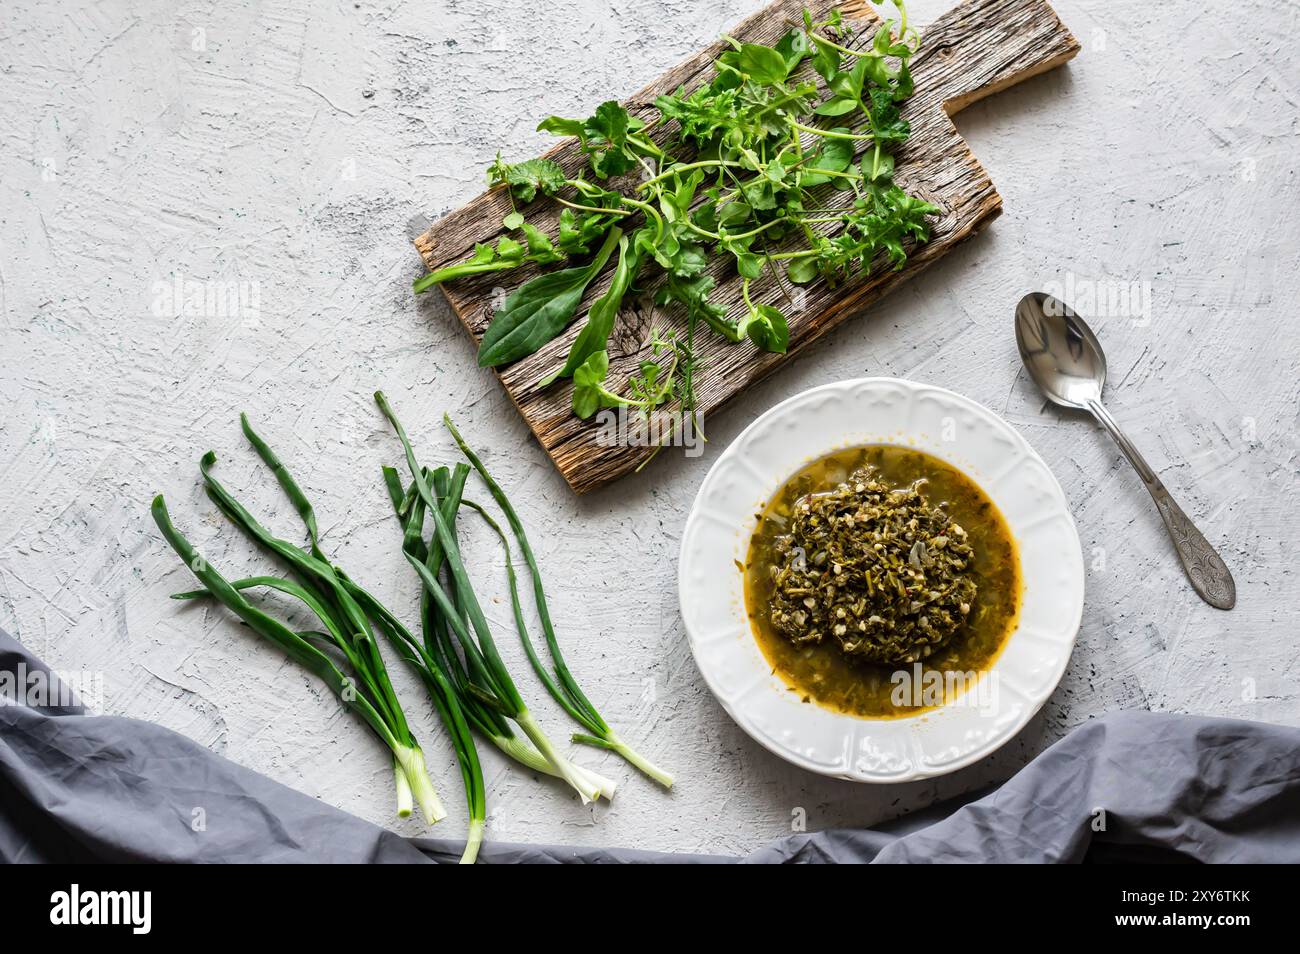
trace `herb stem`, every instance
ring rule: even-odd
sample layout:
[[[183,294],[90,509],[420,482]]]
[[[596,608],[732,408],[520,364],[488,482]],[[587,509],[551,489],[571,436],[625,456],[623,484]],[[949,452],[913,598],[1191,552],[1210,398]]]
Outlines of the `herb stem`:
[[[638,186],[638,191],[643,190],[658,182],[677,175],[682,172],[689,171],[699,168],[726,167],[744,167],[745,163],[727,160],[703,160],[695,162],[675,165],[651,179]]]
[[[856,50],[842,45],[819,35],[813,34],[809,34],[810,38],[815,42],[821,44],[842,53],[857,57],[877,55],[871,50]]]
[[[605,207],[598,207],[575,203],[558,196],[554,196],[555,201],[560,204],[576,210],[600,214],[623,216],[633,215],[630,211]]]
[[[809,168],[803,171],[805,171],[811,174],[819,174],[839,178],[843,178],[853,180],[862,180],[863,178],[860,174],[847,172],[841,172],[817,168]]]
[[[469,823],[466,840],[466,844],[459,862],[461,864],[474,864],[483,840],[485,820],[481,818],[473,818]]]
[[[806,125],[794,120],[789,120],[789,124],[794,128],[808,133],[828,138],[851,140],[857,141],[874,139],[873,134],[867,133],[856,134],[852,133],[842,133]]]
[[[729,234],[725,237],[729,240],[733,240],[748,238],[759,234],[772,227],[786,222],[785,218],[776,218],[758,227],[742,233]]]

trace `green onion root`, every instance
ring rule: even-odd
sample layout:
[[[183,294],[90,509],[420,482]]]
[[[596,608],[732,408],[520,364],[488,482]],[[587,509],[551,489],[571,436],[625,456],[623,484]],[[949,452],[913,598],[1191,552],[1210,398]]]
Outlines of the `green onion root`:
[[[413,796],[410,784],[406,777],[405,770],[398,759],[394,757],[393,763],[396,793],[396,812],[398,817],[405,819],[411,815],[413,808]]]
[[[475,864],[484,834],[484,819],[474,818],[470,820],[467,833],[465,846],[459,864]]]
[[[401,746],[395,754],[403,769],[411,792],[427,823],[431,825],[446,817],[446,812],[429,777],[422,752],[418,746]],[[401,791],[399,786],[399,801]]]
[[[627,745],[617,735],[610,731],[606,737],[612,750],[621,756],[627,761],[666,789],[671,789],[674,780],[672,775],[654,764]]]
[[[559,772],[530,745],[516,737],[493,736],[491,740],[502,752],[528,769],[553,777],[560,778]],[[579,778],[595,787],[601,796],[608,800],[612,799],[617,788],[616,782],[588,769],[570,762],[572,768]]]
[[[557,775],[573,788],[579,795],[584,804],[597,799],[601,795],[600,787],[594,784],[587,773],[583,772],[556,751],[553,745],[525,706],[513,718],[535,746],[544,759],[554,767]]]

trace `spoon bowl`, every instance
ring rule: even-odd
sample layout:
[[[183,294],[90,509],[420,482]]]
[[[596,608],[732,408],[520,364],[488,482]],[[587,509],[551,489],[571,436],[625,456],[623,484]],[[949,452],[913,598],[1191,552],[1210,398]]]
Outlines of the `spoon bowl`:
[[[1039,388],[1052,403],[1069,408],[1089,410],[1092,403],[1100,400],[1106,377],[1106,360],[1100,344],[1090,328],[1068,305],[1041,291],[1025,295],[1018,303],[1015,314],[1015,329],[1017,344],[1024,365]]]

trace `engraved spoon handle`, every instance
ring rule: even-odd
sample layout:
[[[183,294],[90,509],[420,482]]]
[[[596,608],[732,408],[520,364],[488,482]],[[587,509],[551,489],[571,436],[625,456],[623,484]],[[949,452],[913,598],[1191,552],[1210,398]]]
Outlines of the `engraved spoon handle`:
[[[1197,594],[1210,605],[1226,610],[1234,607],[1236,598],[1235,583],[1225,563],[1170,495],[1165,487],[1100,402],[1093,400],[1088,402],[1088,409],[1110,434],[1133,466],[1149,492],[1162,518],[1187,576]]]

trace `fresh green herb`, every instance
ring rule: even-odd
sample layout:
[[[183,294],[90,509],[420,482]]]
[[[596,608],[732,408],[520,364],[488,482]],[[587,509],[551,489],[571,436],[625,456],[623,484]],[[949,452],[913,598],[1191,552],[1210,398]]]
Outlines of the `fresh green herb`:
[[[615,222],[615,218],[606,214],[586,212],[576,212],[570,208],[564,208],[560,213],[556,243],[561,250],[572,256],[589,254],[594,244],[602,240]]]
[[[609,365],[607,351],[601,350],[590,355],[573,373],[574,387],[572,406],[575,414],[582,419],[589,419],[598,409],[623,406],[647,413],[665,402],[673,392],[676,357],[665,365],[654,361],[641,361],[638,372],[630,381],[631,396],[626,396],[606,387],[604,383],[608,375]]]
[[[608,372],[609,365],[607,352],[603,350],[591,354],[574,372],[574,392],[572,403],[574,414],[583,419],[591,418],[600,407],[615,406],[623,400],[615,393],[606,389],[603,384]]]
[[[782,312],[770,305],[762,303],[756,304],[750,299],[749,292],[750,279],[746,278],[741,288],[748,311],[738,326],[738,332],[745,334],[759,347],[766,351],[777,353],[784,353],[788,346],[789,334],[787,322]]]
[[[525,203],[544,193],[562,206],[554,249],[571,256],[587,253],[603,237],[604,243],[590,265],[536,278],[521,287],[490,323],[480,350],[480,364],[498,366],[532,353],[563,331],[580,305],[583,294],[617,243],[621,251],[610,291],[592,305],[588,320],[562,365],[542,379],[543,386],[570,375],[574,381],[573,411],[583,417],[613,403],[644,407],[669,367],[658,362],[629,379],[630,398],[606,386],[608,358],[604,351],[620,306],[651,260],[665,273],[654,301],[685,307],[688,328],[671,341],[672,393],[686,411],[695,412],[696,332],[701,323],[733,343],[747,339],[764,350],[781,353],[789,347],[789,323],[777,305],[760,299],[779,289],[782,269],[793,283],[834,282],[869,273],[881,256],[896,269],[906,263],[907,243],[929,241],[929,218],[942,210],[895,185],[893,152],[911,133],[898,105],[914,91],[909,61],[920,45],[902,0],[893,0],[900,20],[886,20],[863,47],[837,9],[819,23],[805,10],[802,23],[770,46],[730,40],[707,83],[658,97],[652,118],[637,117],[615,102],[603,102],[587,120],[548,117],[538,129],[577,138],[587,166],[573,179],[551,160],[492,164],[488,179]],[[716,256],[725,256],[743,279],[745,313],[733,321],[725,307],[706,298],[715,281],[705,271]],[[485,270],[498,266],[504,256],[488,250],[457,267]],[[619,228],[639,215],[644,221],[624,245]],[[457,276],[444,269],[425,278],[425,287]],[[626,174],[638,170],[641,180],[629,186]]]
[[[577,137],[594,173],[602,179],[624,174],[636,167],[639,156],[660,154],[658,148],[648,141],[634,134],[646,125],[640,119],[630,116],[626,109],[615,101],[607,101],[598,107],[592,117],[584,121],[551,116],[542,121],[536,129],[560,135]]]
[[[597,351],[604,351],[623,299],[631,288],[642,265],[642,251],[636,236],[622,236],[619,240],[619,257],[609,289],[591,306],[586,323],[573,344],[564,365],[547,376],[538,384],[544,388],[559,377],[569,377]]]
[[[496,312],[480,344],[477,362],[484,367],[495,367],[531,354],[558,334],[573,318],[585,289],[605,265],[622,235],[621,229],[613,228],[592,260],[585,265],[544,274],[526,283],[506,299],[502,309]]]
[[[513,164],[505,163],[499,154],[488,170],[489,184],[493,186],[503,185],[508,186],[514,199],[526,204],[533,201],[539,192],[545,195],[554,195],[564,187],[566,178],[562,168],[555,161],[544,159],[532,159]]]
[[[414,292],[419,293],[437,284],[470,276],[515,268],[525,263],[545,265],[564,259],[564,253],[556,249],[549,238],[534,226],[524,221],[521,213],[515,212],[506,216],[503,222],[506,228],[523,230],[524,244],[505,235],[498,238],[495,247],[482,243],[475,246],[474,254],[466,261],[431,272],[413,282]]]
[[[395,714],[379,696],[373,674],[366,669],[366,661],[347,636],[315,632],[295,632],[245,599],[238,588],[226,580],[193,546],[172,523],[162,495],[153,498],[152,515],[163,536],[206,589],[195,593],[177,594],[177,598],[190,598],[196,595],[212,595],[244,621],[256,633],[279,647],[289,656],[328,685],[348,708],[359,715],[393,753],[398,797],[398,815],[409,816],[413,794],[418,797],[421,808],[430,824],[445,818],[445,812],[427,776],[422,755],[403,719],[400,725]],[[297,596],[293,583],[275,578],[256,578],[240,582],[248,586],[264,583]],[[328,642],[336,646],[356,669],[346,672],[319,645]],[[328,626],[334,621],[322,607],[323,623]]]
[[[527,741],[516,736],[508,720],[497,707],[493,698],[487,700],[478,675],[487,669],[475,644],[470,645],[463,661],[455,638],[432,595],[424,588],[421,603],[422,646],[412,646],[412,651],[403,655],[428,684],[439,672],[450,682],[469,725],[509,757],[531,771],[559,778],[559,771]],[[403,550],[422,562],[428,572],[438,579],[443,564],[441,548],[432,540],[423,539],[424,505],[413,483],[404,492],[397,471],[387,466],[382,470],[396,514],[403,527]],[[430,472],[426,467],[424,473],[450,527],[455,528],[457,510],[463,505],[478,510],[477,505],[462,499],[464,481],[471,468],[460,463],[452,475],[444,467]],[[616,790],[615,783],[592,771],[571,764],[570,769],[605,798],[612,798]],[[454,585],[450,579],[441,579],[442,587],[455,599]]]

